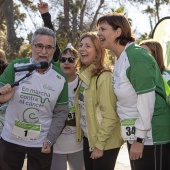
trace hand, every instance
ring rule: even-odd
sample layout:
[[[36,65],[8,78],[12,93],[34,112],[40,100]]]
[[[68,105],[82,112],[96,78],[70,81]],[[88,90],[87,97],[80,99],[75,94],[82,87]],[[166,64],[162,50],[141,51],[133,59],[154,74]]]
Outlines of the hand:
[[[134,141],[131,146],[130,151],[130,159],[132,160],[136,160],[142,158],[143,151],[144,145],[145,144],[141,143]]]
[[[41,14],[43,14],[49,12],[49,10],[48,3],[43,2],[40,0],[38,1],[41,3],[38,3],[38,9]]]
[[[98,149],[98,148],[95,147],[91,154],[90,158],[95,159],[99,158],[103,156],[103,151]]]
[[[14,93],[15,89],[15,86],[13,89],[10,84],[6,84],[6,85],[0,88],[0,95],[1,93],[0,98],[0,103],[5,103],[9,101],[12,97]]]
[[[47,153],[46,154],[51,152],[51,146],[48,144],[50,143],[44,142],[43,145],[41,152],[43,153]]]

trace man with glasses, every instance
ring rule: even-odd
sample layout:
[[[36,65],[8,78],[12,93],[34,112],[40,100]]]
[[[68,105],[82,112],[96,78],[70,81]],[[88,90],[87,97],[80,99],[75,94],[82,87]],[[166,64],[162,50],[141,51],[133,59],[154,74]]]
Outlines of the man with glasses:
[[[32,58],[25,58],[13,61],[9,65],[0,77],[0,103],[9,102],[6,112],[6,117],[2,135],[1,145],[3,149],[1,163],[2,169],[6,169],[21,170],[22,168],[25,156],[27,154],[27,170],[39,169],[44,170],[50,169],[52,157],[52,146],[63,129],[65,121],[68,116],[68,83],[64,73],[61,70],[51,63],[55,48],[56,39],[54,32],[48,28],[43,27],[36,30],[32,38]],[[11,84],[23,78],[29,71],[25,70],[20,72],[14,72],[14,67],[24,67],[30,64],[36,64],[40,62],[47,62],[47,68],[38,68],[31,71],[30,76],[20,81],[19,85],[15,87],[11,87]]]
[[[44,26],[49,28],[53,30],[54,31],[53,25],[51,21],[51,16],[49,12],[49,8],[48,3],[42,2],[44,1],[39,0],[38,6],[37,6],[43,20],[44,24]],[[56,40],[56,45],[55,43],[56,49],[54,53],[53,58],[54,62],[58,62],[58,60],[61,54],[61,51],[59,46],[57,42]],[[59,66],[59,63],[57,63],[58,65],[56,66]]]

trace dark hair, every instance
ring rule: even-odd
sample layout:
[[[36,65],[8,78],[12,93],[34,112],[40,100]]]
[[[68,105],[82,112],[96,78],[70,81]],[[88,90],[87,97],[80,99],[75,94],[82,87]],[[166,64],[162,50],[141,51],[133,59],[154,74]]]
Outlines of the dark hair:
[[[4,52],[1,48],[0,51],[0,59],[2,62],[3,60],[5,64],[6,63],[7,65],[7,61],[5,51]]]
[[[4,72],[5,68],[9,65],[6,63],[2,60],[0,60],[0,75]]]
[[[123,14],[114,12],[115,13],[110,13],[103,16],[99,18],[97,22],[97,26],[101,25],[100,24],[105,22],[109,24],[113,29],[113,30],[117,30],[119,27],[122,31],[122,32],[120,36],[116,38],[115,43],[119,42],[119,44],[124,46],[129,42],[134,42],[135,40],[135,38],[132,32],[131,27],[128,21],[128,20]]]
[[[72,47],[68,48],[67,48],[62,51],[60,56],[61,58],[63,54],[69,54],[69,53],[77,59],[78,57],[78,51]]]

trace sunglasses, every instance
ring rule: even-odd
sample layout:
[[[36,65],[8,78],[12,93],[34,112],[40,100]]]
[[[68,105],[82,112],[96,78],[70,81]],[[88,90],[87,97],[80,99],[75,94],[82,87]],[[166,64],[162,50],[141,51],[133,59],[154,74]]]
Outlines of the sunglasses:
[[[62,63],[64,63],[68,60],[69,63],[74,63],[76,59],[73,57],[68,58],[64,57],[62,57],[58,60]]]

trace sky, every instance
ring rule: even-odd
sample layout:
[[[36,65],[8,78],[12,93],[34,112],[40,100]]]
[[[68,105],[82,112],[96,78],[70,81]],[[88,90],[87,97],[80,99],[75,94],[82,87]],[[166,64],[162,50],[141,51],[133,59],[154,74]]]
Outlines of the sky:
[[[132,28],[133,30],[137,30],[137,33],[136,36],[140,36],[138,35],[137,34],[144,34],[145,32],[149,34],[151,30],[149,20],[149,16],[146,14],[142,14],[144,13],[140,12],[146,9],[148,5],[150,5],[150,7],[153,7],[153,4],[143,4],[143,5],[141,4],[137,6],[133,5],[127,0],[122,0],[122,3],[125,7],[125,11],[128,15],[129,16],[127,17],[132,19]],[[160,15],[160,19],[169,15],[170,13],[170,5],[163,5],[162,7],[161,5]],[[109,6],[113,6],[114,9],[119,8],[119,4],[116,4],[111,1],[113,0],[110,0],[110,2]],[[153,20],[153,27],[155,26],[157,22],[155,24],[154,18]]]
[[[130,4],[128,0],[122,0],[122,3],[125,7],[125,11],[128,15],[128,17],[132,19],[132,30],[136,30],[138,31],[134,33],[136,38],[137,38],[141,35],[139,34],[149,33],[151,29],[150,26],[148,17],[146,14],[142,14],[142,12],[141,11],[147,8],[147,6],[146,4],[138,6],[133,6],[135,5]],[[170,13],[170,5],[164,5],[163,7],[162,5],[162,10],[160,12],[160,19],[169,15]],[[119,8],[121,6],[117,3],[114,3],[113,0],[106,0],[108,4],[108,6],[110,6],[115,9]],[[36,29],[35,28],[33,25],[31,20],[27,14],[28,17],[26,22],[24,26],[24,27],[28,27],[32,29]],[[39,16],[34,15],[36,16],[33,18],[36,22],[38,26],[41,26],[42,22],[42,19],[39,14]],[[26,36],[25,34],[24,36],[22,31],[19,32],[20,36],[26,37]],[[34,0],[34,4],[36,5],[39,1],[40,0]],[[50,0],[44,0],[44,2],[48,2],[50,8]],[[153,28],[156,24],[153,20]],[[24,9],[21,8],[21,11],[25,12]],[[14,0],[14,2],[19,2],[18,0]],[[99,2],[99,0],[96,0],[96,2]]]
[[[149,21],[148,17],[149,18],[145,13],[145,15],[140,12],[139,9],[132,6],[131,5],[131,10],[128,11],[128,17],[131,18],[132,18],[132,28],[135,29],[135,28],[139,31],[137,32],[143,33],[147,32],[148,34],[151,30]],[[166,5],[162,6],[162,9],[165,9],[160,11],[160,19],[161,19],[167,16],[170,16],[169,13],[170,15],[170,5]],[[142,5],[140,8],[144,10],[145,8],[146,10],[147,5]],[[154,18],[153,20],[153,28],[154,28],[157,22],[155,24]]]

